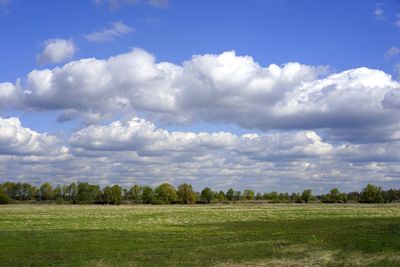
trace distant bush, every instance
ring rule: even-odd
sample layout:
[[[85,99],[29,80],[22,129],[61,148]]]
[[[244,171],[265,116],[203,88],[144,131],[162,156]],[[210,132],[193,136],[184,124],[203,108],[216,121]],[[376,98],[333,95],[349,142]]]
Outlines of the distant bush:
[[[4,194],[0,194],[0,204],[10,204],[12,201],[12,199],[6,195]]]

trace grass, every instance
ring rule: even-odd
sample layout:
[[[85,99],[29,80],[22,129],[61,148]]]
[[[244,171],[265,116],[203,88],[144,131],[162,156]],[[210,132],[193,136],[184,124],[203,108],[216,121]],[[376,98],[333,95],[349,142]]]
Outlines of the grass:
[[[326,205],[316,204],[300,205],[269,204],[265,205],[146,206],[42,205],[16,205],[0,206],[0,266],[400,266],[400,204],[370,205]]]

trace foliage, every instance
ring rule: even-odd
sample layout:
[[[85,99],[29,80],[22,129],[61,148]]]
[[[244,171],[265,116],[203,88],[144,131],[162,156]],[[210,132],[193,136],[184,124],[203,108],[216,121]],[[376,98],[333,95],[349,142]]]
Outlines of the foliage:
[[[345,193],[341,193],[337,188],[334,188],[330,190],[330,193],[321,196],[321,202],[324,203],[346,203],[347,201],[347,196]]]
[[[125,201],[125,203],[162,204],[183,203],[181,204],[204,203],[223,203],[247,201],[256,199],[258,202],[279,203],[307,203],[311,201],[319,201],[322,203],[343,203],[350,202],[373,203],[383,203],[400,202],[400,190],[396,189],[382,190],[382,188],[372,185],[367,185],[362,192],[351,192],[347,194],[341,192],[336,188],[331,189],[329,193],[318,196],[318,199],[312,195],[312,191],[308,188],[301,193],[292,192],[292,194],[275,191],[255,194],[252,189],[246,189],[242,192],[231,188],[226,191],[214,191],[209,187],[204,188],[201,192],[195,192],[191,184],[185,183],[178,186],[178,188],[166,183],[160,185],[154,189],[148,186],[134,185],[129,190],[118,185],[107,186],[102,189],[97,185],[90,184],[86,182],[74,183],[67,185],[57,185],[54,189],[50,183],[44,183],[38,188],[28,183],[21,183],[5,182],[0,185],[0,192],[2,192],[14,201],[19,202],[27,201],[32,202],[35,200],[39,201],[54,202],[58,204],[67,203],[74,203],[89,204],[93,203],[102,204],[112,204],[117,205]]]
[[[229,201],[233,201],[234,200],[235,192],[233,188],[231,188],[227,191],[226,195],[226,199]]]
[[[144,186],[142,192],[142,198],[143,204],[149,204],[153,202],[155,198],[155,196],[154,192],[152,188],[148,186]]]
[[[369,184],[362,190],[360,198],[360,200],[358,200],[362,203],[383,203],[384,201],[383,195],[382,194],[382,190],[381,188],[371,184]]]
[[[77,188],[77,201],[80,203],[93,203],[98,200],[101,195],[101,193],[100,189],[98,185],[92,185],[88,183],[84,182],[79,182]]]
[[[177,192],[180,202],[184,204],[191,204],[195,202],[196,200],[196,196],[194,191],[193,190],[192,185],[185,183],[178,186],[178,190]]]
[[[200,197],[201,201],[202,201],[209,204],[213,200],[214,196],[214,192],[210,189],[212,188],[207,187],[205,188],[201,191],[201,195]]]
[[[49,183],[45,182],[47,183],[43,183],[39,190],[40,194],[40,199],[45,201],[49,200],[53,200],[54,198],[54,194],[52,186]]]
[[[12,199],[5,194],[0,192],[0,204],[10,204],[12,201]]]
[[[129,195],[128,199],[134,201],[132,202],[137,203],[135,204],[141,203],[142,199],[143,187],[137,184],[132,187],[131,188],[128,193]]]
[[[306,203],[310,202],[314,198],[312,194],[312,190],[311,189],[307,189],[303,191],[301,196],[301,200],[305,202]]]
[[[156,198],[165,204],[170,204],[175,202],[176,200],[177,202],[178,196],[176,190],[171,184],[167,183],[164,183],[160,185],[155,189]]]
[[[254,191],[250,189],[245,189],[243,192],[243,198],[246,200],[253,200],[254,198]]]

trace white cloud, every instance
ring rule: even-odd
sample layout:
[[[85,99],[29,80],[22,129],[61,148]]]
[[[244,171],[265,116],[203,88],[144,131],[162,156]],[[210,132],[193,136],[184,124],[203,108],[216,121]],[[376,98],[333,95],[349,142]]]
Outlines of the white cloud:
[[[233,52],[227,52],[217,55],[212,54],[198,55],[180,65],[167,62],[156,62],[155,57],[142,49],[135,49],[131,52],[106,59],[81,59],[53,69],[35,70],[28,74],[23,85],[18,86],[7,83],[0,84],[0,86],[11,88],[9,96],[0,97],[0,103],[5,102],[12,96],[18,96],[19,103],[14,104],[31,109],[44,110],[61,110],[66,113],[59,118],[60,122],[80,115],[88,122],[95,122],[103,118],[109,118],[116,114],[130,116],[140,113],[147,118],[166,124],[173,123],[187,124],[204,121],[211,123],[233,123],[245,128],[267,131],[271,129],[320,129],[336,140],[345,140],[380,141],[379,137],[388,138],[384,130],[396,126],[398,121],[398,109],[387,104],[387,99],[400,90],[400,85],[387,74],[379,70],[364,68],[353,69],[337,73],[327,73],[327,67],[310,66],[292,62],[280,66],[273,64],[265,67],[261,66],[249,56],[238,56]],[[367,135],[377,129],[382,129],[382,134]]]
[[[177,153],[181,156],[182,153],[196,154],[209,153],[214,150],[227,151],[243,154],[252,154],[252,157],[271,157],[288,154],[292,157],[304,157],[308,155],[322,155],[331,151],[331,145],[323,143],[321,139],[314,131],[303,131],[296,133],[256,134],[250,134],[238,136],[228,132],[207,133],[205,132],[198,133],[188,132],[171,132],[158,128],[152,123],[143,119],[135,118],[125,121],[116,121],[107,126],[93,125],[83,129],[73,134],[70,140],[71,146],[91,151],[134,151],[141,155],[150,156],[148,155],[171,154]]]
[[[0,154],[5,155],[31,155],[44,154],[46,153],[50,154],[50,152],[55,145],[57,141],[56,137],[46,134],[41,134],[28,128],[22,127],[20,120],[15,117],[6,119],[0,118]]]
[[[79,180],[92,182],[103,185],[117,183],[127,186],[137,183],[154,185],[166,180],[176,185],[185,182],[192,183],[198,191],[207,185],[219,190],[227,190],[230,186],[238,189],[251,188],[262,191],[278,190],[296,191],[309,188],[326,191],[332,187],[340,186],[342,190],[358,190],[367,183],[371,182],[388,187],[393,187],[400,180],[399,156],[400,142],[365,144],[330,144],[325,141],[314,131],[298,131],[237,135],[227,132],[200,133],[165,130],[146,120],[135,117],[127,120],[115,121],[106,125],[93,125],[79,130],[71,135],[68,141],[63,142],[55,137],[24,128],[18,118],[0,119],[0,177],[39,183],[46,181],[57,183],[68,183]]]
[[[0,83],[0,107],[3,108],[15,108],[19,107],[21,99],[23,98],[22,92],[19,87],[18,85],[19,84],[15,85],[12,83],[7,82],[3,83]]]
[[[121,21],[116,21],[118,22],[111,22],[110,27],[102,29],[86,35],[84,37],[89,41],[102,43],[103,42],[109,42],[132,32],[133,32],[133,29]]]
[[[69,40],[61,39],[50,39],[45,42],[45,46],[42,52],[36,56],[37,61],[39,64],[54,63],[61,63],[72,58],[77,50],[76,46],[73,41]]]

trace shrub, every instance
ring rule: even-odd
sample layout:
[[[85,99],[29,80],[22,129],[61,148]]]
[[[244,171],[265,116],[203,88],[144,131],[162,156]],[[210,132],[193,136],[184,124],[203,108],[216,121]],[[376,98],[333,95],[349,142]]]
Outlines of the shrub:
[[[10,199],[6,194],[0,194],[0,204],[10,204],[12,201],[11,197]]]

